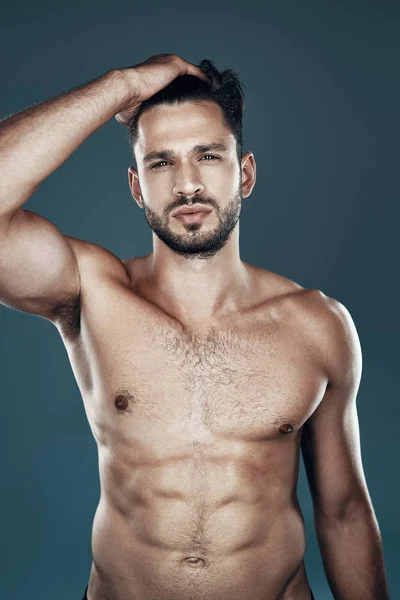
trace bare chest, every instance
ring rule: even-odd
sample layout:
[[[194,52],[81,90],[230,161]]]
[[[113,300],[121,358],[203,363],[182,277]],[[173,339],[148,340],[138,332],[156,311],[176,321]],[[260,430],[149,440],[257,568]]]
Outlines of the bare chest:
[[[98,305],[88,313],[83,313],[80,343],[69,350],[71,364],[83,397],[88,418],[97,441],[103,445],[136,441],[146,438],[147,442],[160,438],[160,430],[164,439],[203,440],[207,437],[244,442],[256,442],[296,433],[316,408],[324,393],[325,379],[315,353],[299,330],[283,324],[279,319],[271,319],[259,312],[240,319],[236,318],[199,330],[195,327],[184,328],[152,306],[121,297],[116,304]]]

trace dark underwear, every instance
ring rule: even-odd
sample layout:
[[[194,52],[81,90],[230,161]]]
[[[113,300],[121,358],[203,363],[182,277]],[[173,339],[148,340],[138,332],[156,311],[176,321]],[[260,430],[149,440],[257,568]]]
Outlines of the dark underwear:
[[[88,586],[87,586],[85,591],[84,596],[82,600],[88,600],[87,598],[87,594]],[[315,598],[311,589],[310,587],[311,594],[312,596],[311,600],[315,600]]]

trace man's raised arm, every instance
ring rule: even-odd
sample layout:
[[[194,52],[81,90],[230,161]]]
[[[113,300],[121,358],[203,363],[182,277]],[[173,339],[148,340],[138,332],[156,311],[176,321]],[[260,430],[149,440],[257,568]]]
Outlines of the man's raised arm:
[[[87,137],[114,116],[121,125],[128,125],[142,102],[162,89],[178,76],[186,74],[195,75],[207,81],[206,73],[175,55],[162,54],[156,55],[133,67],[113,70],[90,82],[59,96],[24,110],[0,122],[0,302],[11,307],[52,319],[55,306],[79,297],[80,283],[78,263],[70,242],[53,224],[43,217],[21,207],[47,177],[59,167]]]
[[[66,160],[86,138],[115,115],[129,99],[129,90],[126,79],[120,71],[111,71],[98,78],[73,90],[20,112],[0,122],[0,218],[17,210],[28,199],[44,180]]]
[[[56,306],[64,302],[72,302],[78,298],[80,290],[80,276],[76,257],[67,238],[47,219],[21,207],[47,177],[60,166],[87,137],[118,112],[129,98],[129,91],[124,78],[119,71],[111,71],[99,78],[74,90],[20,112],[0,122],[0,302],[8,306],[52,320]]]

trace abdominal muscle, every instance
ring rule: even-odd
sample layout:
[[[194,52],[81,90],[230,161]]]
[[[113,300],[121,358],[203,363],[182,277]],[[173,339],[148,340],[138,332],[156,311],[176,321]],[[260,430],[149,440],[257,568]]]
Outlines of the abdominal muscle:
[[[93,562],[88,592],[88,600],[280,600],[309,599],[308,585],[302,561],[305,550],[305,534],[303,518],[295,495],[289,490],[288,481],[267,473],[256,472],[247,461],[236,458],[210,459],[209,464],[198,467],[188,457],[151,463],[144,461],[132,465],[114,463],[112,456],[105,449],[100,461],[102,493],[93,524],[92,543]]]

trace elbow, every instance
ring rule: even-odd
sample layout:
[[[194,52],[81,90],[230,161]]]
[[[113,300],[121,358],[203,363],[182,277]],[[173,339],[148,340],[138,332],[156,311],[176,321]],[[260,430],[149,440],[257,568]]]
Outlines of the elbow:
[[[335,523],[345,523],[360,519],[364,519],[367,517],[375,517],[374,509],[371,501],[369,497],[361,496],[354,496],[343,501],[332,504],[328,507],[319,505],[314,507],[314,514],[316,526],[320,524],[325,524],[330,522]]]

